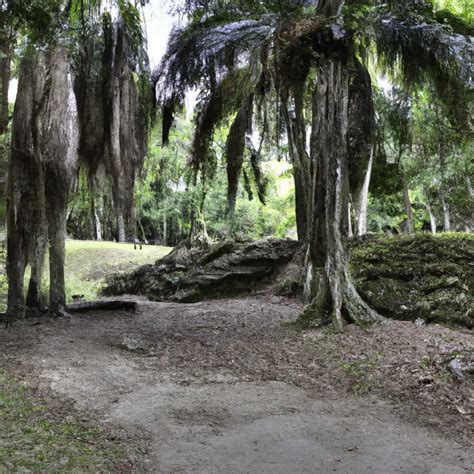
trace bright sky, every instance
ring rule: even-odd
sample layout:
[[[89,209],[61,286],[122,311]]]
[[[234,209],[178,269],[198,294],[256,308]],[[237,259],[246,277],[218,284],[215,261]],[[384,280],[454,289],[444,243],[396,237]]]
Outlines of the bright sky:
[[[158,65],[166,49],[167,41],[173,25],[176,20],[167,13],[167,7],[163,4],[166,3],[162,1],[160,2],[151,2],[143,8],[146,29],[146,33],[148,41],[148,51],[152,68]]]

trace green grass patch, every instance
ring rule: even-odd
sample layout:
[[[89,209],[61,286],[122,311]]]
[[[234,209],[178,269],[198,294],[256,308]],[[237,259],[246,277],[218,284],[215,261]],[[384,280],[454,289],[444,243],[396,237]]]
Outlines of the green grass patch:
[[[125,459],[123,451],[107,439],[107,435],[100,428],[81,425],[76,422],[66,422],[61,419],[61,414],[48,408],[41,397],[0,372],[0,472],[109,472]]]
[[[135,250],[133,244],[128,243],[124,244],[109,242],[81,241],[66,241],[66,291],[69,301],[73,295],[83,295],[88,300],[96,298],[104,285],[105,277],[113,273],[122,272],[129,272],[143,265],[153,263],[170,252],[171,248],[156,246],[143,246],[141,250]],[[47,281],[48,275],[45,275]]]
[[[68,302],[72,302],[72,295],[84,295],[84,299],[91,300],[97,297],[104,284],[106,276],[112,273],[123,272],[129,272],[145,264],[151,264],[171,251],[169,247],[153,246],[143,246],[141,250],[135,250],[133,244],[127,243],[123,244],[111,242],[81,241],[68,240],[66,244],[66,291]],[[5,312],[7,289],[5,267],[5,262],[0,254],[0,312]],[[44,279],[44,293],[48,294],[49,282],[49,271],[46,264]],[[29,270],[27,270],[25,280],[27,285],[29,275]]]

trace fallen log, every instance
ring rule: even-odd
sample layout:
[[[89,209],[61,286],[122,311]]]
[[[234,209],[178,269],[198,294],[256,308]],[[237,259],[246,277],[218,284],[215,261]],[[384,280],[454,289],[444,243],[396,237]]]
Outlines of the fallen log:
[[[69,305],[60,313],[56,316],[66,316],[70,313],[83,313],[93,311],[130,311],[134,313],[138,304],[134,301],[120,300],[105,300],[103,301],[95,301],[75,303]],[[5,313],[0,313],[0,324],[4,323],[6,328],[12,323],[19,319]],[[36,312],[35,315],[47,314],[47,311],[42,312]],[[27,314],[27,318],[32,316],[31,314]]]
[[[70,313],[82,313],[92,311],[128,311],[135,312],[137,304],[135,301],[119,300],[105,300],[103,301],[95,301],[75,303],[67,305],[66,311]]]

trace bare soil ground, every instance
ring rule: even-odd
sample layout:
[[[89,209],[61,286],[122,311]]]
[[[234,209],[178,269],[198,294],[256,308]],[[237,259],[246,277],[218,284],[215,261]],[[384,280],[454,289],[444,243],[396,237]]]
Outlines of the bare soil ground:
[[[468,369],[473,357],[472,332],[394,321],[366,330],[349,326],[343,335],[319,331],[298,331],[282,323],[295,319],[302,307],[297,301],[275,296],[259,295],[245,298],[208,301],[194,304],[153,303],[142,300],[136,314],[99,312],[62,319],[26,320],[0,332],[2,354],[0,368],[54,398],[57,412],[91,420],[116,436],[129,459],[116,469],[141,472],[255,473],[358,472],[454,473],[471,471],[474,461],[472,446],[473,377]],[[461,362],[465,378],[462,382],[450,371],[449,362],[456,356]]]

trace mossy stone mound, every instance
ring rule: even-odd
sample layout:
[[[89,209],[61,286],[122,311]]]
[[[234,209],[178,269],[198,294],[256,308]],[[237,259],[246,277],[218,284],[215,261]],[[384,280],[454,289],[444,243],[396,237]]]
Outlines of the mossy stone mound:
[[[458,325],[474,328],[473,280],[474,258],[474,236],[467,234],[441,234],[437,236],[398,237],[370,236],[352,241],[351,264],[351,271],[359,291],[366,301],[381,314],[392,319],[405,320],[423,319],[427,323],[433,322],[448,325]]]

